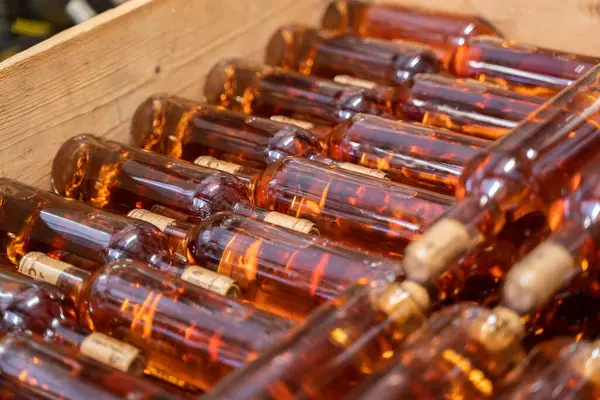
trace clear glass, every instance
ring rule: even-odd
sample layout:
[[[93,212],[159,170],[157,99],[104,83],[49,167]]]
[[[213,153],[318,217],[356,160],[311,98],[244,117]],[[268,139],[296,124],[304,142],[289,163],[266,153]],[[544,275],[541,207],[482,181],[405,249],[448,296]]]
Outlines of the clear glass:
[[[366,254],[329,240],[313,237],[228,212],[216,214],[201,224],[196,225],[174,220],[165,227],[164,231],[171,240],[171,247],[190,262],[232,278],[241,288],[242,298],[257,307],[297,320],[302,319],[319,304],[336,297],[356,282],[386,277],[391,281],[402,272],[399,265],[385,258]]]
[[[63,297],[60,292],[52,290],[50,286],[38,282],[12,271],[13,266],[0,264],[0,328],[0,335],[11,334],[35,335],[47,342],[59,346],[64,346],[103,363],[103,357],[95,357],[96,353],[87,351],[92,332],[77,325],[75,313],[73,309],[65,305]],[[143,373],[144,358],[141,352],[133,348],[127,348],[132,353],[125,362],[119,363],[118,360],[105,362],[107,365],[138,376]],[[122,342],[115,345],[122,346]]]
[[[546,213],[554,200],[561,197],[570,184],[569,177],[597,154],[600,143],[600,133],[598,129],[600,118],[600,67],[597,67],[541,107],[507,135],[482,151],[467,164],[457,187],[456,195],[459,200],[458,204],[433,225],[420,239],[407,249],[405,263],[408,275],[419,281],[424,281],[443,270],[466,250],[496,235],[508,220],[518,218],[535,209]]]
[[[506,86],[517,92],[547,97],[551,97],[579,79],[600,62],[600,58],[542,48],[521,44],[512,40],[508,41],[496,37],[482,36],[469,39],[466,44],[458,49],[452,63],[453,72],[459,76],[475,78],[484,82],[489,82]]]
[[[484,308],[468,305],[457,305],[443,310],[431,317],[423,327],[408,338],[404,348],[396,357],[397,364],[392,366],[383,374],[358,385],[348,398],[399,399],[415,398],[426,399],[459,398],[472,399],[493,399],[505,375],[523,360],[525,352],[521,349],[519,334],[512,330],[512,326],[495,312]]]
[[[503,400],[524,400],[545,399],[560,400],[593,399],[600,397],[600,377],[598,372],[600,365],[600,342],[591,343],[584,341],[578,343],[572,340],[563,338],[544,343],[532,351],[527,359],[514,374],[514,382],[499,396]]]
[[[365,114],[358,114],[321,135],[321,144],[307,131],[298,127],[230,111],[164,95],[155,95],[138,107],[132,126],[132,138],[136,145],[148,150],[193,162],[200,156],[213,156],[221,160],[252,168],[263,168],[287,156],[301,157],[351,170],[355,164],[387,174],[391,180],[446,194],[453,193],[464,164],[486,145],[487,141],[417,124],[400,122]]]
[[[170,381],[181,382],[181,386],[187,386],[207,390],[231,371],[258,357],[261,352],[274,345],[292,325],[291,321],[197,287],[175,278],[167,277],[136,262],[128,260],[109,263],[86,280],[82,289],[78,309],[81,323],[86,325],[92,330],[104,333],[143,349],[147,360],[145,372]]]
[[[442,62],[444,67],[448,67],[455,49],[463,45],[468,38],[478,35],[500,35],[497,30],[487,22],[476,16],[429,10],[412,6],[404,6],[399,4],[373,3],[357,0],[336,0],[331,2],[322,19],[321,27],[331,30],[351,32],[356,35],[390,40],[401,39],[430,45]]]
[[[413,80],[413,85],[407,93],[402,114],[405,118],[421,122],[427,125],[445,128],[468,135],[491,140],[495,140],[505,135],[519,123],[525,119],[545,102],[546,98],[513,92],[504,87],[479,82],[470,79],[460,80],[441,75],[427,74],[419,74]]]
[[[369,115],[359,114],[333,128],[330,134],[328,145],[329,156],[338,161],[354,163],[385,172],[390,179],[396,182],[449,195],[453,194],[465,164],[489,143],[484,140],[474,138],[444,130],[413,123],[405,123]]]
[[[301,25],[287,25],[279,28],[271,38],[267,46],[265,60],[267,64],[310,75],[331,79],[342,76],[348,76],[362,79],[381,84],[401,87],[410,83],[415,74],[430,72],[434,73],[439,72],[440,63],[437,57],[428,47],[416,43],[397,41],[389,41],[358,37],[351,34],[321,30]]]
[[[45,253],[60,250],[70,253],[101,265],[109,261],[128,258],[139,260],[162,272],[181,277],[189,266],[186,260],[170,252],[167,238],[157,227],[145,222],[107,212],[78,201],[71,200],[6,178],[0,178],[0,254],[17,266],[25,254],[34,251]],[[78,267],[69,277],[76,282],[82,278],[78,275],[90,272]],[[66,292],[69,297],[76,293]]]
[[[52,345],[31,337],[7,335],[0,340],[0,397],[4,399],[77,400],[85,399],[104,400],[130,399],[149,400],[175,400],[179,398],[166,392],[145,379],[121,372],[93,361],[63,347]]]
[[[312,221],[323,236],[351,246],[397,258],[402,257],[403,249],[408,243],[421,235],[428,226],[454,203],[453,198],[431,192],[419,190],[380,179],[370,178],[347,172],[342,169],[303,159],[289,157],[270,166],[257,177],[254,187],[255,201],[258,206]]]
[[[394,355],[409,334],[417,329],[424,320],[423,314],[428,307],[427,295],[421,287],[407,283],[372,282],[354,286],[334,301],[326,303],[299,326],[278,345],[273,347],[260,358],[222,381],[212,392],[207,394],[207,399],[270,399],[339,398],[358,381],[381,370],[394,362]]]
[[[284,116],[318,125],[311,130],[317,137],[322,131],[321,126],[329,127],[344,121],[357,113],[365,113],[393,117],[397,101],[395,90],[390,87],[369,88],[350,86],[273,67],[253,63],[240,59],[226,59],[216,64],[207,76],[204,93],[209,103],[226,107],[232,110],[264,117]]]

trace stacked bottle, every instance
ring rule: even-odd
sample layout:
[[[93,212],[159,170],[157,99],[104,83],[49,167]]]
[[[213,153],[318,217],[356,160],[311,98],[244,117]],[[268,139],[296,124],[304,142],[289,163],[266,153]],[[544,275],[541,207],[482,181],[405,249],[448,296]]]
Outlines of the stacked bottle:
[[[202,187],[213,197],[220,192],[212,185],[197,185],[198,177],[219,176],[243,187],[232,175],[213,171],[217,169],[235,174],[250,190],[254,204],[265,209],[306,220],[325,237],[365,250],[396,258],[402,257],[402,250],[408,242],[419,236],[428,224],[436,218],[454,202],[452,198],[347,171],[343,168],[293,157],[285,158],[273,163],[262,171],[225,162],[204,156],[196,160],[203,168],[113,142],[102,141],[88,135],[74,138],[64,144],[55,159],[53,178],[55,187],[59,193],[86,201],[91,204],[124,213],[139,207],[150,209],[154,203],[185,211],[194,209],[189,205],[204,204]],[[110,185],[105,184],[103,170],[112,169]],[[99,187],[108,201],[96,202]],[[160,165],[165,159],[169,160],[166,168]]]
[[[392,86],[396,103],[393,112],[395,117],[421,122],[428,125],[442,127],[466,134],[494,140],[504,135],[544,102],[545,98],[515,92],[501,86],[481,83],[468,79],[459,80],[448,76],[437,74],[426,46],[410,42],[395,41],[391,42],[353,36],[346,33],[336,33],[303,26],[293,25],[280,28],[272,37],[267,47],[265,60],[268,64],[304,74],[330,79],[352,86],[363,87],[385,93],[379,85]]]

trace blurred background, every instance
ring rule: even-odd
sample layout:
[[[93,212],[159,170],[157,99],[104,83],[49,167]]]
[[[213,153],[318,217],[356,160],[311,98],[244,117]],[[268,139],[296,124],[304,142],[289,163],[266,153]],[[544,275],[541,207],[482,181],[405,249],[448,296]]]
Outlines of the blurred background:
[[[0,61],[28,48],[67,28],[85,21],[100,13],[124,3],[129,0],[0,0]]]

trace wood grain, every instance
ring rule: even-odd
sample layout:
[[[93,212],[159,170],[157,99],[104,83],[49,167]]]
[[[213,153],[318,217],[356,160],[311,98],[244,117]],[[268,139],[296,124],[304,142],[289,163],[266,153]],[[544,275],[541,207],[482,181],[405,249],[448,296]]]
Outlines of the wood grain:
[[[207,72],[218,59],[228,56],[244,56],[261,59],[263,47],[269,36],[279,25],[290,22],[318,23],[327,0],[134,0],[58,35],[0,64],[0,175],[47,187],[49,170],[53,155],[67,137],[86,132],[126,141],[131,116],[136,106],[151,93],[162,91],[198,98]],[[444,0],[401,0],[402,3],[479,14],[493,23],[508,37],[534,44],[600,55],[600,42],[592,39],[600,35],[600,22],[597,2],[590,0]]]

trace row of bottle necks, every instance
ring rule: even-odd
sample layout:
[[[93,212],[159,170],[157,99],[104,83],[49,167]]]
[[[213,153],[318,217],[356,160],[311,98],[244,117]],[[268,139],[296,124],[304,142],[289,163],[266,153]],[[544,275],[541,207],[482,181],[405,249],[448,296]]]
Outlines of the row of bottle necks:
[[[332,88],[346,91],[330,96],[348,101],[319,108],[318,97],[289,106],[305,129],[172,98],[154,97],[140,107],[134,120],[133,134],[137,145],[236,174],[241,182],[231,176],[88,136],[75,137],[61,148],[53,168],[54,188],[63,195],[149,222],[164,231],[46,193],[5,179],[1,188],[3,201],[5,256],[11,262],[20,264],[19,270],[60,288],[82,326],[97,333],[106,333],[140,347],[146,355],[145,371],[179,384],[207,388],[231,370],[258,356],[290,326],[288,321],[225,297],[241,295],[245,301],[298,320],[320,302],[335,297],[355,282],[388,281],[403,273],[391,258],[403,258],[402,249],[455,203],[451,198],[382,180],[379,173],[362,170],[323,151],[334,147],[327,138],[311,136],[325,131],[346,133],[357,124],[366,124],[400,141],[403,136],[389,133],[407,128],[415,141],[430,129],[361,114],[342,126],[326,131],[322,110],[347,118],[358,111],[377,111],[380,88],[357,89],[312,79],[313,86],[332,94]],[[485,271],[491,287],[479,292],[461,282],[459,274],[446,273],[433,284],[394,284],[378,296],[369,297],[379,318],[400,322],[393,344],[420,324],[404,324],[439,303],[464,296],[493,301],[508,266],[544,238],[543,232],[525,233],[520,241],[508,233],[505,239],[496,233],[492,240],[457,262],[460,271]],[[283,81],[298,94],[295,84],[302,76],[264,68],[247,68],[239,62],[216,67],[207,86],[207,98],[234,99],[244,113],[272,114],[269,97],[284,99]],[[526,261],[514,268],[513,285],[507,284],[504,293],[526,288],[525,300],[506,295],[504,302],[518,313],[504,308],[498,311],[522,337],[519,313],[534,321],[536,313],[576,271],[579,263],[556,239],[557,245],[536,254],[550,260],[563,279],[546,282],[537,262]],[[439,137],[467,151],[484,149],[485,142],[435,129],[422,148],[431,147]],[[338,352],[354,340],[352,326],[338,319],[333,309],[330,319],[341,326],[333,330]],[[572,209],[594,184],[580,179],[573,187]],[[372,252],[360,252],[332,242],[295,233],[291,230],[322,235]],[[489,262],[490,254],[498,256],[503,245],[519,248],[502,254],[515,259]],[[423,166],[436,165],[413,150],[406,152]],[[376,359],[395,360],[394,353],[378,350]],[[572,215],[562,216],[559,204],[553,228]],[[383,140],[381,146],[389,153],[399,146]],[[502,230],[523,232],[516,221]],[[124,260],[134,258],[161,272]],[[318,345],[332,338],[323,331]],[[220,96],[211,96],[213,88],[220,87]],[[71,263],[49,259],[48,253]],[[309,159],[289,158],[277,161],[286,156],[304,156]],[[360,145],[372,135],[357,138]],[[226,161],[207,158],[215,154]],[[101,267],[108,260],[121,261]],[[358,372],[370,371],[364,364]],[[507,348],[494,343],[490,348]],[[155,214],[140,208],[154,208]],[[368,179],[355,172],[371,175]]]

